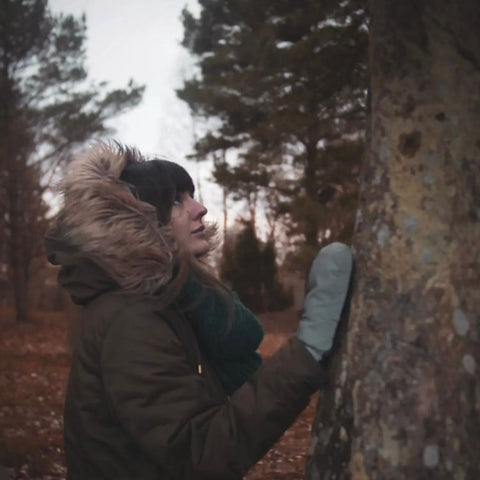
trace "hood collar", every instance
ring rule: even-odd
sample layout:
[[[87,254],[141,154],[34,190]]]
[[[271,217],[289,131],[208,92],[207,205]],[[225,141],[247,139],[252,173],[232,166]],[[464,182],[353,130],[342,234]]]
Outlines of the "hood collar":
[[[94,264],[111,280],[125,290],[143,294],[153,294],[170,281],[174,265],[174,254],[177,248],[170,227],[159,225],[155,207],[139,200],[132,193],[127,184],[119,180],[120,174],[128,162],[140,162],[146,160],[137,151],[124,148],[116,144],[98,143],[86,152],[75,157],[71,163],[64,179],[59,186],[59,190],[63,197],[63,204],[55,220],[53,228],[47,236],[47,246],[50,260],[61,265],[74,261],[78,265],[85,262]]]

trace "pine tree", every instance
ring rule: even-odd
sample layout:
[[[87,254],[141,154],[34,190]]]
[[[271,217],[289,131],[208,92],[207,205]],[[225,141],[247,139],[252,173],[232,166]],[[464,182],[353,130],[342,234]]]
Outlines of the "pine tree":
[[[232,175],[242,175],[243,171],[268,173],[268,184],[257,184],[257,191],[268,189],[276,194],[264,194],[265,198],[276,199],[277,209],[289,226],[314,252],[318,247],[320,230],[333,229],[318,197],[323,190],[332,183],[338,169],[347,168],[340,157],[332,155],[332,146],[347,145],[354,136],[361,137],[364,126],[366,78],[366,13],[362,3],[354,0],[347,2],[315,2],[232,0],[227,1],[205,0],[200,2],[203,9],[198,20],[186,11],[184,15],[185,34],[184,45],[198,58],[199,74],[188,81],[178,93],[190,106],[194,115],[220,120],[221,126],[199,141],[197,149],[203,157],[220,149],[234,149],[238,154],[238,164],[229,168]],[[361,149],[345,149],[354,155],[347,161],[357,169],[361,158],[357,154]],[[350,223],[355,203],[349,203],[350,218],[343,223]],[[339,188],[336,202],[345,188]]]
[[[268,312],[285,310],[293,304],[293,295],[291,291],[287,291],[278,278],[277,259],[275,244],[274,239],[269,239],[265,244],[262,251],[262,271],[263,293],[263,310]]]
[[[251,222],[246,222],[243,228],[236,237],[234,242],[227,242],[224,253],[221,265],[221,276],[241,298],[245,305],[255,312],[260,312],[262,309],[262,279],[259,270],[261,263],[261,246]]]
[[[253,222],[244,220],[242,228],[234,239],[229,239],[224,243],[224,247],[220,270],[221,276],[240,297],[249,308],[256,312],[282,310],[290,306],[293,300],[289,294],[279,282],[277,272],[275,247],[273,241],[268,241],[264,244],[257,237]]]
[[[141,99],[144,88],[131,82],[125,89],[108,90],[107,85],[88,83],[85,62],[86,19],[65,15],[52,15],[45,0],[2,0],[0,16],[0,156],[2,201],[0,215],[4,221],[5,231],[1,241],[6,243],[8,273],[13,289],[18,320],[26,320],[28,312],[29,271],[33,244],[37,245],[45,228],[45,211],[34,212],[42,203],[42,196],[58,165],[65,161],[69,150],[95,135],[101,135],[108,131],[106,120],[136,105]]]

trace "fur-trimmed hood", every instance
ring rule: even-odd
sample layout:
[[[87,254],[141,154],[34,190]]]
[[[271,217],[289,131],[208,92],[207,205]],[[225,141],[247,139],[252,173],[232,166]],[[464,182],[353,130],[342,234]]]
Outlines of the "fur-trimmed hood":
[[[136,198],[126,183],[119,180],[121,173],[128,162],[141,162],[145,160],[139,152],[113,144],[99,143],[82,154],[78,155],[69,166],[66,176],[59,186],[59,190],[63,197],[63,204],[57,216],[53,227],[46,237],[47,255],[52,263],[81,268],[85,262],[100,267],[108,277],[122,289],[143,294],[153,294],[169,282],[172,277],[177,247],[169,226],[161,226],[158,221],[155,207]],[[109,283],[102,280],[101,284],[105,286]]]

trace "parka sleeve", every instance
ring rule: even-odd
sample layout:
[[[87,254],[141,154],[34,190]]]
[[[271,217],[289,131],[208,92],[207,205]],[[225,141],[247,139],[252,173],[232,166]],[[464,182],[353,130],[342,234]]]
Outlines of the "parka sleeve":
[[[326,378],[323,369],[296,338],[292,338],[272,357],[263,364],[252,377],[229,398],[221,402],[213,398],[203,377],[193,368],[187,357],[184,346],[165,320],[147,308],[143,311],[137,306],[131,316],[125,310],[110,325],[102,347],[101,364],[104,386],[111,405],[120,422],[133,438],[160,467],[179,479],[239,479],[271,447],[308,403],[310,396]]]

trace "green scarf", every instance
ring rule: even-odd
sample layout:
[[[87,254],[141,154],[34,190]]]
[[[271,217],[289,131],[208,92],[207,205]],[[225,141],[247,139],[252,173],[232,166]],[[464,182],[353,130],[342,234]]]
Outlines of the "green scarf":
[[[232,292],[231,296],[233,315],[229,325],[227,307],[217,293],[203,287],[191,280],[187,284],[183,292],[182,299],[198,339],[201,348],[215,369],[222,384],[227,394],[230,395],[244,383],[257,369],[262,364],[262,359],[256,351],[263,338],[263,329],[261,324],[250,310],[242,304],[236,293]]]

